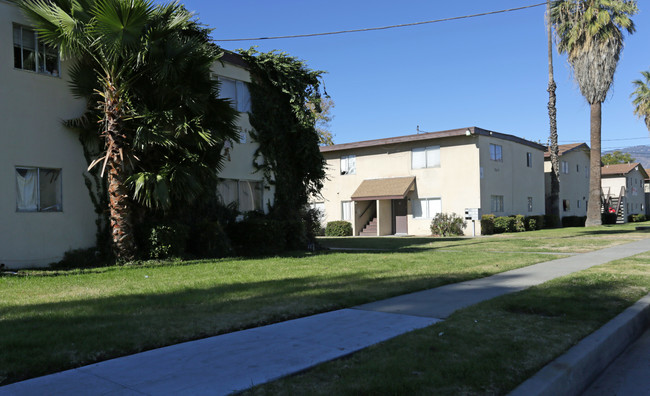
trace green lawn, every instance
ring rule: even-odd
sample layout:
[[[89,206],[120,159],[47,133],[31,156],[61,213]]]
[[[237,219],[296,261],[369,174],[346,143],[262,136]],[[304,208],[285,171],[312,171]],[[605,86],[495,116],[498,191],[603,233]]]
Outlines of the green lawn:
[[[633,226],[602,227],[586,233],[584,229],[554,230],[471,239],[401,238],[347,238],[323,239],[323,245],[388,249],[363,252],[328,252],[261,259],[231,259],[158,263],[153,262],[137,266],[109,267],[90,270],[53,271],[33,270],[0,277],[0,385],[110,358],[171,344],[355,305],[410,292],[484,276],[561,257],[554,255],[515,253],[537,251],[583,251],[647,237],[647,232],[633,232]],[[543,239],[544,245],[534,243]]]

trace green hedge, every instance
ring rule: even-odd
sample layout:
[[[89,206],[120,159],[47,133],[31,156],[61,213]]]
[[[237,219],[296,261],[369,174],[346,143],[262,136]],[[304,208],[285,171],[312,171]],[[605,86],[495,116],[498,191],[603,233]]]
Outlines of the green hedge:
[[[547,214],[545,215],[544,216],[544,228],[556,228],[561,226],[561,224],[560,217],[556,215],[551,215]]]
[[[566,216],[562,218],[562,227],[584,227],[587,217],[585,216]]]
[[[525,216],[521,215],[496,217],[490,214],[491,215],[483,215],[481,219],[481,233],[484,235],[488,235],[509,232],[517,232],[532,231],[541,229],[544,227],[545,221],[544,216],[540,215],[532,216]]]
[[[643,222],[647,221],[647,218],[645,214],[633,214],[635,215],[630,215],[629,222]]]
[[[228,226],[227,232],[231,240],[232,247],[237,255],[244,256],[266,256],[279,254],[285,250],[286,246],[286,240],[285,227],[283,222],[262,215],[256,216],[245,217],[243,221],[233,223]]]
[[[353,236],[352,223],[345,221],[332,221],[327,223],[325,230],[325,236]]]
[[[494,234],[494,226],[495,216],[491,214],[487,215],[483,215],[481,218],[481,234],[484,235],[490,235]]]
[[[526,231],[531,231],[543,229],[545,224],[543,215],[536,215],[534,216],[529,216],[525,217],[525,221]]]

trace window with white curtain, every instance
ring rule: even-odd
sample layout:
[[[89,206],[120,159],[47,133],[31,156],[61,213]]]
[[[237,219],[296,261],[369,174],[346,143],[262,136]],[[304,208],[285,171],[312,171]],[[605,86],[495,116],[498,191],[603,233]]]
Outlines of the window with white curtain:
[[[342,204],[342,220],[345,221],[352,221],[353,206],[353,202],[351,201],[343,201]]]
[[[569,163],[566,161],[561,161],[561,173],[566,174],[570,173],[569,172]]]
[[[502,145],[491,144],[489,145],[490,153],[490,159],[494,161],[503,161],[502,154]]]
[[[356,172],[356,156],[354,155],[350,155],[346,156],[342,156],[341,158],[340,167],[341,167],[340,174],[342,175],[351,174],[355,174]]]
[[[492,195],[491,198],[491,208],[492,212],[496,213],[503,212],[504,210],[504,197],[500,195]]]
[[[435,217],[435,215],[442,212],[441,207],[441,198],[422,198],[420,199],[414,199],[411,201],[413,218],[420,219],[429,219]]]
[[[427,147],[417,148],[412,149],[412,169],[418,169],[427,168],[440,167],[440,146],[431,146]]]
[[[62,211],[62,194],[61,169],[36,168],[26,167],[16,167],[16,210],[20,212],[57,212]]]
[[[235,203],[239,211],[244,212],[258,210],[262,210],[263,186],[261,181],[255,181],[228,179],[221,179],[217,187],[218,194],[225,205]]]
[[[233,108],[240,112],[251,112],[251,103],[249,90],[247,84],[242,81],[227,78],[219,76],[218,79],[220,83],[219,94],[219,98],[225,99],[229,99]]]

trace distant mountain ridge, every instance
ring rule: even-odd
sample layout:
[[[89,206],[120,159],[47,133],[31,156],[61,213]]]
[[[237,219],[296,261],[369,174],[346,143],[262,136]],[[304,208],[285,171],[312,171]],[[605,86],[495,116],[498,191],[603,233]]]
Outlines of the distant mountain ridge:
[[[623,153],[629,153],[634,159],[635,157],[635,162],[640,162],[646,171],[650,170],[650,145],[639,145],[613,150],[603,151],[603,154],[612,153],[615,151],[619,151]]]

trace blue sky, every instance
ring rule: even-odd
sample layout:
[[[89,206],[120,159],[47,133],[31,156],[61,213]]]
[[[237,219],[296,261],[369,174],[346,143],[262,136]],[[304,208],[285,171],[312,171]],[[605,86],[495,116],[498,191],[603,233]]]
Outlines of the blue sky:
[[[398,29],[310,38],[216,43],[231,51],[256,45],[260,51],[280,50],[305,61],[310,68],[325,71],[324,84],[335,105],[331,127],[336,144],[416,133],[417,125],[423,131],[434,131],[475,126],[547,143],[549,131],[547,108],[547,50],[544,20],[545,6],[502,14]],[[311,33],[373,27],[437,19],[519,7],[543,2],[539,0],[459,0],[451,2],[420,0],[400,2],[382,0],[364,1],[296,1],[280,0],[272,2],[248,0],[221,2],[206,0],[185,0],[186,7],[196,13],[201,22],[214,29],[212,35],[215,40]],[[649,133],[643,121],[634,116],[630,96],[633,90],[632,81],[641,78],[640,71],[650,69],[650,5],[640,1],[640,13],[633,17],[638,31],[627,38],[613,86],[603,107],[603,150],[650,143]],[[554,53],[554,61],[558,100],[558,129],[560,143],[589,142],[589,107],[573,81],[567,59]]]

